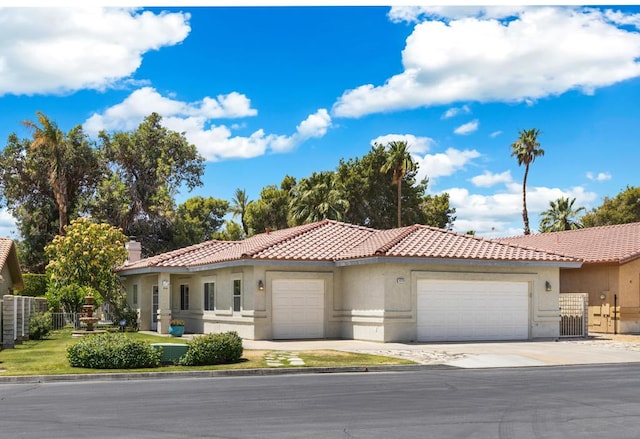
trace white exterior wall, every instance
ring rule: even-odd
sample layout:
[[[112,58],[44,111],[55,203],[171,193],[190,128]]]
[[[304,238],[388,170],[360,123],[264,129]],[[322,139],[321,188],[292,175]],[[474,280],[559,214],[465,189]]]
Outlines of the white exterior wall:
[[[0,296],[8,295],[9,294],[13,294],[13,284],[12,279],[9,268],[6,264],[5,266],[3,266],[1,271],[2,279],[0,282]]]
[[[437,279],[528,282],[530,302],[529,338],[559,337],[559,269],[555,267],[538,267],[490,265],[435,265],[379,263],[336,267],[328,266],[308,267],[300,266],[260,265],[175,274],[170,275],[170,293],[160,290],[160,295],[168,294],[165,299],[171,308],[171,318],[185,319],[186,331],[196,333],[214,333],[234,330],[245,339],[272,339],[272,282],[277,279],[323,279],[325,287],[325,338],[359,339],[384,342],[417,340],[417,283],[419,279]],[[138,281],[139,295],[140,329],[150,329],[151,309],[151,288],[159,282],[158,274],[130,276],[126,279],[127,291],[131,291],[129,284]],[[204,282],[214,279],[216,286],[214,311],[204,311]],[[233,279],[242,278],[242,311],[233,312]],[[180,311],[180,287],[183,283],[189,285],[189,310]],[[552,291],[545,291],[545,281],[551,282]],[[262,279],[264,290],[259,290],[258,283]]]
[[[530,290],[530,338],[559,337],[559,269],[555,267],[470,266],[382,264],[375,265],[359,265],[342,268],[344,281],[342,285],[343,301],[354,317],[350,321],[344,320],[343,337],[387,342],[396,341],[415,341],[417,336],[417,279],[478,280],[528,282]],[[545,281],[551,282],[552,289],[550,292],[545,291]]]

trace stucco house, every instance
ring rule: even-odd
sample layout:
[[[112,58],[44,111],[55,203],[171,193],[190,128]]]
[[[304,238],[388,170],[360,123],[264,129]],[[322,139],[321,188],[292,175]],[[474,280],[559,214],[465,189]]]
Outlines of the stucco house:
[[[18,257],[16,245],[12,239],[8,238],[0,237],[0,296],[9,295],[14,294],[16,290],[21,290],[24,288],[24,284]]]
[[[560,269],[578,268],[582,263],[579,259],[420,225],[384,230],[379,230],[328,220],[260,234],[236,242],[210,241],[141,260],[131,260],[119,269],[127,290],[128,303],[139,312],[140,329],[167,333],[170,318],[184,319],[188,332],[206,333],[236,330],[245,339],[294,339],[337,338],[382,341],[430,341],[526,339],[558,336]]]
[[[499,239],[506,244],[513,244],[574,257],[584,261],[580,269],[560,270],[560,293],[588,293],[588,319],[590,332],[619,333],[640,333],[640,222],[635,223],[579,229],[575,230],[522,236]]]

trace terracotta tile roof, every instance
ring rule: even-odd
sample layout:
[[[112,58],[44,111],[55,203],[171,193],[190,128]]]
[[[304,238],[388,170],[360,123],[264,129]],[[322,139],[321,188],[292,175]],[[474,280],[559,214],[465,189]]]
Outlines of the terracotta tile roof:
[[[500,238],[499,242],[514,244],[562,254],[582,259],[586,263],[624,263],[640,257],[640,222],[635,223],[596,227],[567,231],[537,234],[504,238]]]
[[[163,267],[185,268],[246,259],[257,260],[330,262],[372,257],[411,257],[517,261],[578,262],[576,259],[547,252],[529,249],[426,226],[418,225],[388,230],[379,230],[328,220],[261,234],[239,241],[209,241],[124,265],[119,271],[124,271],[142,268]]]
[[[0,267],[4,266],[6,263],[10,252],[13,245],[14,244],[12,239],[0,237]]]
[[[12,278],[13,288],[20,290],[24,288],[24,283],[17,254],[17,250],[14,241],[9,238],[0,237],[0,272],[5,266],[8,268]]]
[[[504,261],[533,261],[556,262],[577,262],[574,258],[543,251],[534,250],[467,235],[457,233],[423,225],[416,225],[408,227],[378,232],[376,235],[348,253],[343,254],[340,258],[366,257],[372,247],[371,242],[383,242],[374,253],[379,256],[479,260]]]

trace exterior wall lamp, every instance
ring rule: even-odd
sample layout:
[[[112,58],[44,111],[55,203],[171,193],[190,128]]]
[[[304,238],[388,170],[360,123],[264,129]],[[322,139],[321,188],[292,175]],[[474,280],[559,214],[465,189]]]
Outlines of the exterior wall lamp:
[[[545,281],[545,291],[549,292],[550,291],[552,290],[552,286],[550,282],[549,281]]]
[[[258,283],[258,290],[263,291],[264,289],[264,284],[262,280],[259,280]]]

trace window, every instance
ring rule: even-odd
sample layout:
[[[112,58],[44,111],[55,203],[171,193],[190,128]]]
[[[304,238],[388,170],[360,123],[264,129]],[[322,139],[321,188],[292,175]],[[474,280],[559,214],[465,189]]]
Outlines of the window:
[[[215,310],[215,282],[205,282],[204,285],[204,311],[210,311]]]
[[[236,312],[240,312],[241,310],[241,301],[242,287],[242,283],[240,279],[237,279],[233,280],[233,311]]]
[[[180,309],[183,310],[188,310],[189,308],[189,285],[185,284],[181,284],[180,287]]]
[[[137,284],[133,284],[132,287],[132,306],[136,307],[137,305],[138,307],[138,286]]]

